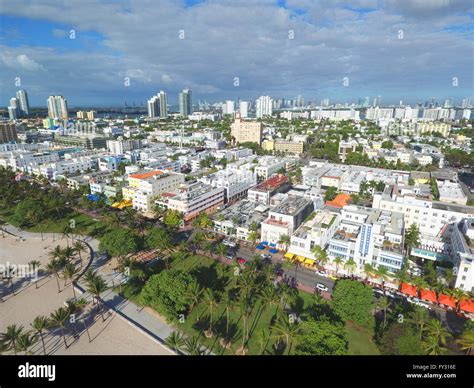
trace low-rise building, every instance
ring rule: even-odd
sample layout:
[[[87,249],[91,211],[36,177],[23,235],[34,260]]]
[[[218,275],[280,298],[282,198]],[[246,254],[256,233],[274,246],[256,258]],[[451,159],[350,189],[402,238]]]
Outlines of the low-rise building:
[[[313,202],[307,198],[296,196],[288,196],[288,198],[279,205],[270,210],[269,214],[267,219],[261,223],[261,239],[264,241],[275,244],[281,248],[287,248],[286,244],[281,244],[279,239],[283,236],[290,236],[309,215],[313,210]]]
[[[290,187],[289,180],[288,176],[281,174],[277,174],[266,180],[262,182],[256,186],[248,190],[248,199],[252,202],[260,203],[265,205],[269,205],[271,197],[276,194],[287,191]]]
[[[224,188],[220,187],[213,188],[213,187],[202,182],[191,182],[181,184],[178,189],[171,191],[162,193],[161,197],[155,202],[160,206],[165,208],[179,211],[183,216],[184,221],[187,222],[195,218],[202,212],[209,214],[211,214],[224,204]]]

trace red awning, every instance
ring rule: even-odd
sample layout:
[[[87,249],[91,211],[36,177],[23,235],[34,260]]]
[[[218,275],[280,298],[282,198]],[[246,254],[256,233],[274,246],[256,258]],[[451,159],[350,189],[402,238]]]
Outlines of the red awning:
[[[460,301],[459,305],[460,309],[461,310],[462,310],[469,313],[474,313],[474,300],[463,300],[465,301]]]
[[[430,290],[420,289],[420,295],[421,299],[422,299],[435,303],[437,303],[437,299],[436,294],[434,291]]]
[[[455,299],[447,295],[441,294],[439,294],[439,296],[438,300],[439,304],[442,304],[449,307],[456,308]]]
[[[417,291],[416,287],[406,283],[402,283],[401,286],[401,292],[408,295],[415,297],[417,296]]]

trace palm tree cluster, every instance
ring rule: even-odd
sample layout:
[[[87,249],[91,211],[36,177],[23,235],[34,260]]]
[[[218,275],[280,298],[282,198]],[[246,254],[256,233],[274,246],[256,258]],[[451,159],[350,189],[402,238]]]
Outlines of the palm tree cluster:
[[[65,328],[67,321],[72,314],[76,314],[84,309],[87,304],[86,299],[78,299],[73,301],[68,301],[67,307],[61,307],[51,313],[49,317],[43,316],[37,316],[30,325],[31,329],[27,330],[21,325],[14,324],[7,326],[6,331],[0,334],[0,353],[12,352],[16,355],[19,351],[27,355],[33,354],[32,348],[40,339],[42,346],[42,351],[45,356],[47,352],[45,340],[46,335],[59,327],[66,348],[68,345],[65,336]]]
[[[62,292],[59,281],[61,274],[64,280],[64,287],[66,287],[69,279],[75,297],[74,281],[80,272],[80,268],[82,267],[82,262],[81,253],[84,248],[84,244],[80,241],[76,241],[73,246],[62,248],[58,245],[49,253],[50,259],[45,268],[49,273],[53,274],[57,282],[58,292]],[[73,260],[77,253],[79,256],[79,268]]]
[[[97,303],[98,309],[101,314],[103,320],[105,320],[104,316],[103,305],[100,295],[108,289],[106,281],[99,275],[98,276],[97,271],[90,269],[86,273],[84,277],[87,286],[86,289],[93,297],[93,304]]]
[[[298,331],[298,323],[288,318],[287,308],[297,295],[297,290],[284,283],[274,286],[274,273],[271,265],[263,262],[258,256],[243,268],[238,263],[234,268],[224,267],[220,272],[216,282],[224,287],[205,288],[196,282],[190,284],[186,294],[190,303],[188,307],[188,315],[194,312],[195,320],[193,326],[200,330],[199,339],[202,333],[206,339],[216,336],[222,349],[243,356],[249,352],[249,340],[254,337],[259,340],[261,353],[269,352],[268,345],[271,339],[276,341],[275,352],[280,351],[283,344],[290,354],[293,340]],[[174,333],[169,339],[168,346],[178,352],[190,354],[189,348],[190,340],[186,342],[180,334]],[[270,309],[274,307],[270,325],[272,329],[264,333],[262,341],[262,333],[256,333],[255,329],[266,310]],[[234,275],[232,279],[227,276],[231,271]]]

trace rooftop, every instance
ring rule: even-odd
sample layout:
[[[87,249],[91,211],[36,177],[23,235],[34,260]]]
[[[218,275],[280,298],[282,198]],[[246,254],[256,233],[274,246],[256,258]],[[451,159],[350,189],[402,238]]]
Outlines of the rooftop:
[[[146,172],[142,173],[132,174],[129,176],[130,178],[139,179],[145,179],[158,175],[164,174],[164,172],[159,170],[153,170],[155,171]]]
[[[270,211],[273,213],[277,213],[286,215],[293,216],[297,214],[304,209],[308,205],[312,204],[312,201],[303,197],[295,196],[290,196]]]
[[[280,187],[289,181],[289,179],[286,175],[280,174],[278,174],[271,177],[265,181],[259,184],[255,187],[256,190],[263,191],[272,191]]]

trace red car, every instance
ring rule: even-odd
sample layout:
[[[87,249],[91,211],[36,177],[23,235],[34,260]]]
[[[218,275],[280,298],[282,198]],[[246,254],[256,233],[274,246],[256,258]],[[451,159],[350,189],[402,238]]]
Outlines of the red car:
[[[246,260],[242,258],[237,258],[237,262],[240,264],[245,264],[246,262]]]

